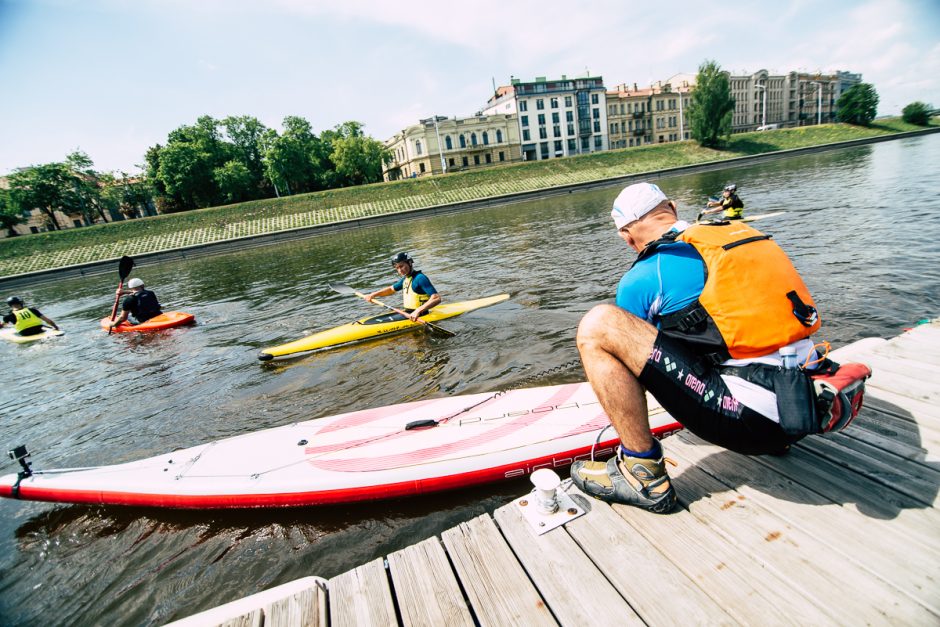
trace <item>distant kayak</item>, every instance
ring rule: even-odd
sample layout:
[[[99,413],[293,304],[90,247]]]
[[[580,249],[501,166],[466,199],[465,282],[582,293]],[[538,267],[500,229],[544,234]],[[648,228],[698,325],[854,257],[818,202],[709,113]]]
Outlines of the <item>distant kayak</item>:
[[[360,319],[360,320],[314,334],[289,343],[262,350],[257,359],[263,361],[269,361],[278,359],[293,358],[309,352],[384,335],[424,328],[425,326],[393,313],[386,313]],[[510,297],[507,293],[479,299],[438,305],[420,319],[432,323],[459,315],[463,313],[505,301]]]
[[[704,219],[700,219],[695,223],[720,222],[728,221],[733,222],[738,221],[746,223],[780,216],[786,214],[788,211],[778,211],[763,214],[749,215],[739,220],[728,220],[723,216],[715,215],[714,217],[704,216]]]
[[[115,327],[113,331],[118,333],[133,332],[149,332],[172,328],[184,325],[195,323],[195,315],[184,312],[173,311],[166,312],[139,324],[131,324],[126,321]],[[107,317],[102,319],[100,323],[102,328],[107,330],[111,320]]]
[[[48,328],[44,328],[42,332],[37,334],[25,336],[18,334],[13,327],[0,329],[0,338],[12,342],[21,344],[33,342],[64,335],[64,331]]]

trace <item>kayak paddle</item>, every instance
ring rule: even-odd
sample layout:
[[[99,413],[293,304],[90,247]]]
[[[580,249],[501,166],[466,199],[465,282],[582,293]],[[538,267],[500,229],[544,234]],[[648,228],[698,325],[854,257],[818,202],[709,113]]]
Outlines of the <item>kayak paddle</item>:
[[[118,306],[120,299],[120,292],[123,288],[124,281],[128,276],[134,266],[134,262],[132,258],[125,255],[119,260],[119,285],[110,317],[112,322],[116,319]],[[109,327],[108,332],[109,336],[112,333],[113,327]]]
[[[346,295],[355,295],[363,299],[369,301],[366,295],[343,283],[337,283],[335,284],[329,284],[330,289],[338,293]],[[416,321],[426,326],[429,329],[439,333],[444,336],[449,337],[455,336],[456,334],[430,322],[423,320],[419,317]],[[376,299],[372,299],[372,302],[387,309],[406,317],[410,316],[404,311],[388,305]]]

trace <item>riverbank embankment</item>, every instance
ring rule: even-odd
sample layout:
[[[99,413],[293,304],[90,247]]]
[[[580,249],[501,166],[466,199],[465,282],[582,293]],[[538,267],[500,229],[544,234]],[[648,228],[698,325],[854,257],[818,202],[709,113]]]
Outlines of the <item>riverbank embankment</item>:
[[[115,258],[131,254],[141,264],[222,253],[386,222],[524,201],[582,190],[622,185],[638,179],[655,179],[680,174],[699,172],[907,137],[940,131],[936,126],[924,129],[893,120],[863,128],[844,125],[826,125],[733,136],[725,150],[717,151],[686,142],[605,152],[559,160],[543,161],[470,172],[299,195],[89,227],[34,235],[0,241],[0,285],[10,287],[75,276],[93,275],[113,270]]]

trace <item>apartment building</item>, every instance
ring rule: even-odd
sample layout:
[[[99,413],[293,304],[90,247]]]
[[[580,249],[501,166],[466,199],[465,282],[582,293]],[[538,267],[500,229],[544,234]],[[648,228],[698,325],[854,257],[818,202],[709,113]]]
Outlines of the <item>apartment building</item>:
[[[383,165],[383,179],[388,181],[431,174],[439,174],[517,161],[521,160],[519,127],[516,115],[512,114],[478,115],[465,118],[449,118],[440,116],[424,119],[398,133],[384,143],[392,151],[393,162]]]
[[[483,109],[483,114],[516,114],[523,158],[529,161],[563,157],[608,150],[606,98],[602,77],[569,78],[563,74],[560,80],[549,80],[540,76],[530,83],[511,77],[510,85],[498,87]]]
[[[691,136],[688,122],[687,109],[691,88],[687,83],[683,85],[677,85],[668,82],[656,85],[650,100],[652,133],[653,143],[663,143],[688,140]]]
[[[790,72],[784,75],[771,75],[765,69],[748,75],[729,75],[729,86],[736,103],[732,123],[732,132],[748,132],[764,127],[777,128],[836,122],[837,99],[850,87],[861,82],[861,75],[838,71],[833,74]]]
[[[652,128],[651,99],[654,92],[654,88],[646,88],[640,89],[635,83],[631,86],[624,84],[618,85],[616,90],[607,92],[606,96],[609,148],[614,149],[642,146],[653,142]]]

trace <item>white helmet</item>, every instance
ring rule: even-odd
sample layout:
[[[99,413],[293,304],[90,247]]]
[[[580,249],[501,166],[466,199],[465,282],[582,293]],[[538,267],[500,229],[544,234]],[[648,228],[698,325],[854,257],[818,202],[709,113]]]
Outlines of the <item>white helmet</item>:
[[[144,283],[141,279],[137,278],[132,278],[128,283],[128,287],[134,289],[132,288],[144,287]]]

